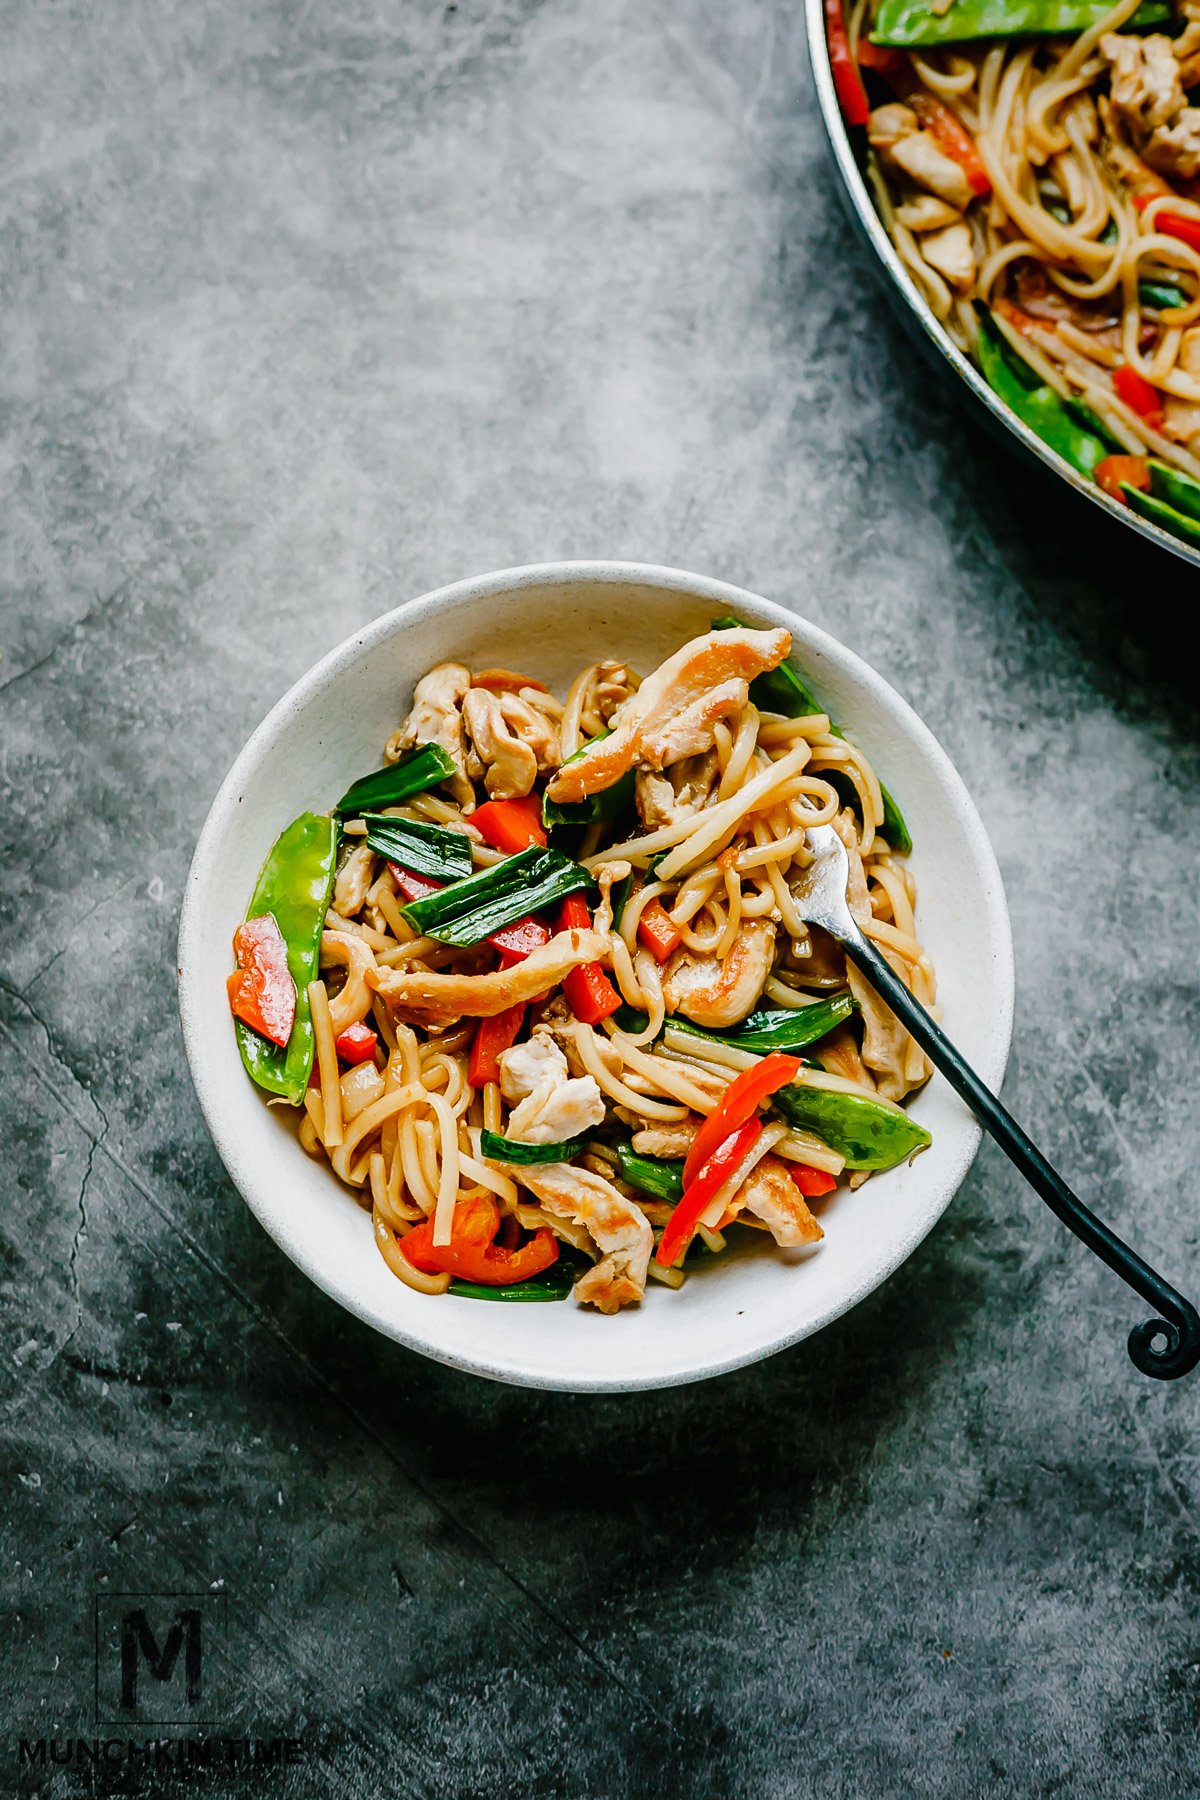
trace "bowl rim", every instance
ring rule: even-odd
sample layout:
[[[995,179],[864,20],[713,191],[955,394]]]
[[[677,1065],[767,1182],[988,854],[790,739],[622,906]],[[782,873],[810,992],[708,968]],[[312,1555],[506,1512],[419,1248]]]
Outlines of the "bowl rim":
[[[933,313],[895,249],[881,221],[855,155],[836,95],[825,32],[824,0],[804,0],[809,56],[822,122],[855,224],[871,245],[887,279],[902,298],[923,335],[994,420],[1016,438],[1023,450],[1091,503],[1128,528],[1193,566],[1200,567],[1200,547],[1190,545],[1134,512],[1088,479],[1028,428],[994,392],[968,357],[958,348]]]
[[[679,593],[726,611],[750,607],[801,633],[808,648],[845,666],[867,689],[885,693],[899,714],[916,753],[927,759],[955,799],[958,821],[979,874],[986,915],[983,937],[994,959],[998,995],[989,1060],[978,1062],[980,1076],[999,1093],[1010,1054],[1015,1004],[1015,970],[1010,918],[1000,870],[979,813],[951,758],[909,703],[864,659],[821,627],[774,601],[723,580],[664,565],[614,560],[567,560],[506,567],[419,594],[354,631],[311,666],[272,707],[242,747],[217,791],[199,836],[184,891],[177,946],[178,998],[186,1058],[208,1131],[235,1188],[273,1241],[322,1291],[356,1317],[405,1347],[470,1374],[537,1389],[579,1392],[631,1392],[694,1383],[758,1362],[816,1333],[847,1312],[888,1280],[940,1221],[969,1170],[982,1138],[982,1126],[964,1109],[958,1153],[943,1175],[933,1207],[897,1241],[885,1262],[794,1330],[728,1355],[704,1358],[664,1374],[654,1370],[617,1380],[603,1373],[557,1380],[553,1371],[446,1352],[393,1316],[381,1315],[334,1276],[298,1233],[293,1240],[257,1196],[258,1181],[242,1146],[225,1128],[221,1077],[206,1051],[201,1008],[206,975],[202,954],[195,953],[210,875],[224,831],[240,805],[243,790],[282,727],[362,655],[429,616],[489,595],[563,584],[590,587],[641,585]]]

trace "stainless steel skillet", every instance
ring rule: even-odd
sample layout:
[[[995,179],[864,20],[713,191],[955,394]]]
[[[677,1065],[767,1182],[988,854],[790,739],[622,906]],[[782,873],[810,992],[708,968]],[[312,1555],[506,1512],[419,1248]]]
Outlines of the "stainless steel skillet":
[[[1175,556],[1200,568],[1200,547],[1191,546],[1137,515],[1077,471],[1020,421],[994,392],[937,321],[901,261],[880,220],[838,104],[826,46],[823,0],[805,0],[806,26],[811,66],[822,120],[837,171],[841,195],[853,225],[876,257],[887,293],[906,328],[921,345],[972,393],[997,432],[1008,432],[1011,442],[1110,516]]]

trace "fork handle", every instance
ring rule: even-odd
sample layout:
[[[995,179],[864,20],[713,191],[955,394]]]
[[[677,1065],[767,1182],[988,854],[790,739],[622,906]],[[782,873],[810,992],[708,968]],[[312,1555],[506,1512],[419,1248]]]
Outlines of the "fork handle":
[[[1194,1306],[1158,1274],[1078,1199],[1003,1105],[981,1080],[864,934],[847,932],[827,924],[828,928],[942,1074],[1058,1218],[1136,1292],[1162,1315],[1135,1326],[1128,1337],[1128,1352],[1134,1364],[1145,1375],[1166,1380],[1185,1376],[1200,1360],[1200,1316]],[[1165,1347],[1156,1350],[1155,1339],[1165,1339]]]

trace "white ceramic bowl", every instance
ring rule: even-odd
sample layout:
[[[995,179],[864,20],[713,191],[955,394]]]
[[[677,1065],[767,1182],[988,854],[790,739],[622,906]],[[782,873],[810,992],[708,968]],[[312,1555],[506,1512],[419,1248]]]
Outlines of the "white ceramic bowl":
[[[332,1298],[380,1331],[417,1351],[477,1374],[530,1386],[582,1391],[629,1391],[697,1380],[755,1361],[820,1329],[873,1291],[920,1243],[950,1202],[977,1149],[980,1129],[958,1098],[936,1077],[912,1104],[934,1142],[913,1164],[874,1178],[857,1193],[838,1192],[822,1213],[826,1239],[807,1257],[758,1241],[732,1252],[676,1292],[653,1283],[642,1306],[609,1319],[572,1302],[519,1306],[420,1296],[391,1275],[373,1244],[370,1218],[325,1168],[305,1155],[279,1109],[267,1107],[241,1066],[225,997],[232,941],[268,847],[285,824],[304,809],[326,810],[353,779],[380,764],[383,744],[407,708],[415,679],[440,659],[521,667],[560,693],[584,662],[613,654],[646,671],[722,613],[733,611],[754,625],[791,628],[794,655],[833,716],[855,736],[900,799],[914,838],[920,931],[936,962],[946,1029],[988,1084],[998,1089],[1005,1070],[1013,1010],[1012,941],[999,872],[978,815],[951,762],[925,726],[880,676],[831,637],[778,605],[721,582],[666,568],[622,563],[560,563],[492,573],[426,594],[374,622],[330,653],[278,703],[241,752],[217,795],[197,847],[184,900],[179,946],[180,1005],[188,1059],[207,1124],[232,1179],[275,1242]]]

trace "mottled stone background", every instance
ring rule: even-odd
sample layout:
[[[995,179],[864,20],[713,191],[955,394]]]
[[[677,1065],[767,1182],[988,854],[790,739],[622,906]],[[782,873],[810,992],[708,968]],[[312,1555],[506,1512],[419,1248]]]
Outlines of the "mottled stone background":
[[[1198,1793],[1197,1382],[1162,1389],[1134,1375],[1122,1344],[1139,1308],[986,1149],[943,1225],[884,1290],[818,1339],[761,1366],[694,1389],[606,1401],[497,1389],[420,1361],[338,1313],[267,1242],[224,1175],[203,1128],[182,1058],[172,979],[179,902],[194,841],[217,783],[254,723],[310,662],[367,618],[432,585],[492,567],[565,555],[638,557],[712,571],[799,606],[881,667],[942,737],[976,796],[1008,882],[1020,977],[1010,1101],[1085,1192],[1192,1293],[1199,1289],[1195,576],[1007,457],[913,354],[842,219],[814,108],[798,7],[764,0],[462,0],[458,6],[381,0],[5,0],[0,4],[1,570],[3,1397],[7,1452],[0,1786],[64,1795],[121,1785],[108,1777],[18,1770],[18,1736],[91,1734],[93,1596],[216,1586],[229,1597],[230,1734],[301,1736],[311,1760],[292,1769],[160,1786],[224,1794],[390,1796],[1083,1796]]]

